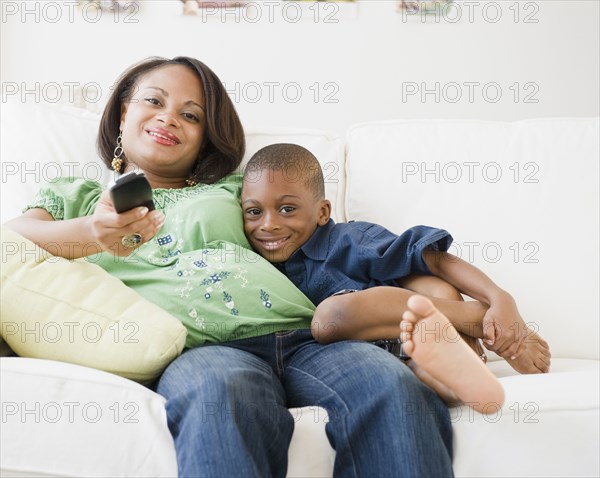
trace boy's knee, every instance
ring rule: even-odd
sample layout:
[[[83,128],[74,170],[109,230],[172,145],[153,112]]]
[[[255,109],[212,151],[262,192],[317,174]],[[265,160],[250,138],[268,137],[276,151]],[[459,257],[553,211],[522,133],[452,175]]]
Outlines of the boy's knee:
[[[442,299],[461,301],[463,300],[461,293],[452,285],[445,281],[439,280],[440,281],[435,281],[435,283],[431,285],[431,291],[430,296]]]
[[[330,297],[319,304],[315,311],[311,324],[311,332],[316,341],[323,343],[329,343],[341,339],[340,335],[341,331],[341,325],[344,315],[344,308],[340,302],[334,297]]]

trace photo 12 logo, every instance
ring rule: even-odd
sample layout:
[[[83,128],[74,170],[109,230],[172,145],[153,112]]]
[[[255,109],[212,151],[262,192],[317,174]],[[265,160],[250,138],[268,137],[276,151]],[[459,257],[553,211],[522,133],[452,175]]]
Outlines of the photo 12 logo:
[[[450,23],[466,22],[471,23],[480,22],[493,24],[503,21],[510,21],[514,23],[532,24],[539,23],[540,3],[532,1],[470,1],[436,0],[400,0],[398,7],[404,22],[417,20],[421,22]]]
[[[274,103],[278,102],[293,103],[297,103],[304,100],[315,103],[339,103],[339,95],[340,88],[338,84],[330,81],[326,82],[314,82],[308,85],[299,83],[295,81],[284,82],[274,81],[265,81],[261,82],[253,81],[243,83],[239,82],[228,83],[223,82],[224,87],[234,103]]]
[[[23,103],[31,102],[36,103],[67,103],[71,104],[82,103],[96,104],[103,98],[103,92],[102,88],[98,83],[94,82],[81,83],[72,81],[60,82],[53,81],[44,83],[40,82],[27,83],[25,82],[13,82],[7,81],[2,83],[1,92],[2,103],[5,103],[10,100],[18,100]]]
[[[183,14],[189,16],[197,16],[203,22],[212,21],[242,23],[257,23],[262,22],[273,23],[281,21],[288,23],[296,23],[302,21],[310,21],[316,23],[339,23],[340,6],[334,1],[323,2],[319,1],[312,2],[296,1],[257,1],[235,0],[182,0],[184,4]]]
[[[115,23],[138,23],[139,2],[131,0],[126,1],[108,0],[87,0],[77,1],[73,0],[57,1],[11,1],[1,0],[0,5],[1,23],[11,22],[30,23],[44,23],[55,24],[61,22],[74,23],[80,21],[88,23],[96,23],[103,19],[109,20]]]
[[[541,167],[537,162],[529,161],[524,163],[514,162],[507,166],[495,161],[484,162],[472,161],[457,162],[453,161],[443,162],[420,162],[406,161],[401,163],[401,183],[415,182],[426,183],[469,183],[482,182],[495,184],[501,181],[526,184],[539,184]]]
[[[534,104],[539,103],[538,95],[540,91],[540,87],[538,83],[530,81],[524,82],[515,82],[504,86],[497,82],[493,81],[483,83],[478,81],[422,82],[407,81],[401,83],[402,102],[441,103],[471,103],[483,102],[494,104],[503,100],[515,103]]]
[[[3,401],[1,405],[1,420],[3,424],[14,422],[25,424],[26,423],[85,423],[94,424],[99,422],[135,424],[139,422],[138,414],[140,407],[138,403],[129,401],[124,403],[116,402],[106,404],[95,401],[80,402],[76,401],[46,401],[19,402],[15,401]]]

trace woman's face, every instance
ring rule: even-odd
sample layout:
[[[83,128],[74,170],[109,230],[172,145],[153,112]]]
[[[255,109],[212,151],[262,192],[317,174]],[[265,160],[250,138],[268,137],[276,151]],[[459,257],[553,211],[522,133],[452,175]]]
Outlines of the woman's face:
[[[201,82],[194,72],[182,65],[168,65],[149,72],[139,79],[131,99],[122,105],[121,121],[122,143],[128,163],[127,170],[139,168],[145,173],[153,187],[170,187],[181,186],[189,176],[203,143],[206,124],[204,91]]]

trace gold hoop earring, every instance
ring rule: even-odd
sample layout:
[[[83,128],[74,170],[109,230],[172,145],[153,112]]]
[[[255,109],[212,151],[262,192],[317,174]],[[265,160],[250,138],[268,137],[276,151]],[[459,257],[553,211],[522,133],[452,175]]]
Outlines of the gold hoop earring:
[[[120,173],[123,164],[123,160],[122,156],[124,152],[122,144],[122,131],[120,131],[117,140],[117,144],[113,152],[113,159],[111,163],[112,168],[116,173]]]

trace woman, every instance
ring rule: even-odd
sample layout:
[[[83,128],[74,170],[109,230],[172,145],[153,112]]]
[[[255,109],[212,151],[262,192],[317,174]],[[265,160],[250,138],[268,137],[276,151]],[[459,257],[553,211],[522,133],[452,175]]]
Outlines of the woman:
[[[201,62],[181,56],[172,60],[150,59],[132,67],[119,79],[102,118],[98,143],[103,161],[118,172],[142,170],[152,186],[155,212],[140,207],[117,215],[106,191],[97,183],[75,178],[64,178],[44,188],[22,216],[6,224],[39,245],[62,243],[65,257],[80,257],[102,250],[98,264],[130,286],[183,321],[188,330],[187,350],[166,369],[156,390],[166,398],[168,423],[175,442],[180,476],[286,476],[287,452],[294,425],[287,408],[318,404],[328,410],[327,435],[336,453],[335,476],[451,476],[451,429],[448,412],[438,396],[419,382],[406,366],[386,351],[365,342],[347,341],[322,346],[312,339],[309,328],[314,306],[287,279],[252,251],[244,235],[239,200],[241,181],[234,173],[244,154],[244,132],[234,108],[217,76]]]

